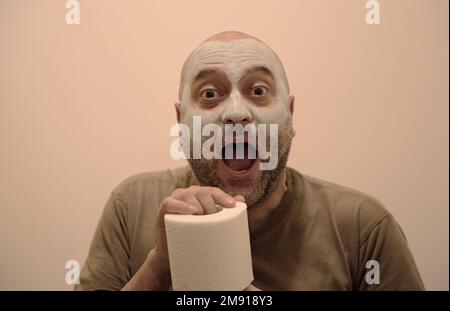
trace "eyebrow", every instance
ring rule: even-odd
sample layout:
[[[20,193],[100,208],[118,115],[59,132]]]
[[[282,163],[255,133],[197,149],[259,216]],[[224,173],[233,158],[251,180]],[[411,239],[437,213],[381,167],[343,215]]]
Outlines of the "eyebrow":
[[[258,73],[259,72],[264,74],[268,76],[273,79],[274,79],[274,76],[272,72],[268,67],[261,65],[250,68],[250,69],[247,70],[246,75],[254,73]]]
[[[194,82],[207,78],[208,76],[220,74],[221,75],[225,75],[225,74],[217,69],[213,68],[209,68],[211,69],[205,69],[201,70],[198,72],[193,80]]]

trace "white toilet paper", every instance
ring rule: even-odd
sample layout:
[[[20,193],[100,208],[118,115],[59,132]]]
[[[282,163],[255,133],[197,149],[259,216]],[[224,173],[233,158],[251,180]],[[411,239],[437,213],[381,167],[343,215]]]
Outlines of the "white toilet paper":
[[[165,222],[173,290],[242,290],[253,281],[253,276],[246,203],[237,202],[234,208],[224,208],[217,213],[206,215],[189,215],[165,214]]]

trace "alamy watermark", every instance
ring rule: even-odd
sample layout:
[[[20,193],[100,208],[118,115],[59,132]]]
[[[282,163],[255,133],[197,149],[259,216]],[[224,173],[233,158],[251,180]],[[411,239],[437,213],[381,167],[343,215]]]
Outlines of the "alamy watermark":
[[[80,284],[80,265],[78,261],[71,259],[66,262],[65,268],[70,270],[65,274],[65,282],[69,285]],[[380,263],[376,260],[370,260],[366,262],[365,269],[369,269],[365,275],[365,280],[367,284],[371,285],[376,284],[380,284]]]
[[[365,7],[367,10],[365,17],[365,20],[367,24],[372,25],[376,25],[380,24],[380,4],[378,0],[370,0],[366,1]]]
[[[380,265],[378,261],[376,260],[370,260],[366,262],[365,268],[370,270],[366,272],[365,277],[365,279],[366,283],[370,285],[375,284],[380,284]]]
[[[372,25],[376,25],[380,24],[380,4],[379,0],[367,0],[365,4],[367,11],[365,15],[365,20],[367,24]],[[65,16],[65,20],[67,24],[72,25],[76,24],[76,25],[80,24],[80,4],[79,0],[66,0],[65,7],[68,11],[67,11]]]
[[[80,284],[80,266],[79,261],[71,259],[73,260],[68,260],[65,265],[65,268],[70,270],[66,273],[65,278],[65,282],[69,285]]]
[[[201,116],[193,116],[192,134],[190,127],[184,123],[174,124],[170,129],[170,135],[178,138],[170,145],[170,154],[173,159],[203,159],[254,159],[258,158],[262,160],[259,164],[260,170],[272,170],[276,168],[278,163],[278,124],[260,124],[256,125],[251,123],[245,125],[239,124],[224,124],[224,136],[221,126],[215,123],[208,123],[202,127],[201,120]],[[205,140],[202,145],[202,137],[210,137]]]
[[[65,18],[66,24],[72,25],[75,24],[80,24],[80,4],[78,0],[67,0],[65,3],[65,7],[68,11],[66,13]]]

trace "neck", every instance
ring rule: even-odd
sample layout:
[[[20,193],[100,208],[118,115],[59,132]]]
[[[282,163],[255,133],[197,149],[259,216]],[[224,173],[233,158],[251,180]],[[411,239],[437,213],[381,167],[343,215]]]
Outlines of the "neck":
[[[283,197],[287,190],[286,179],[286,169],[283,169],[276,181],[276,185],[272,192],[265,198],[263,200],[252,206],[247,210],[248,214],[248,217],[250,234],[256,232],[267,219],[280,203]]]

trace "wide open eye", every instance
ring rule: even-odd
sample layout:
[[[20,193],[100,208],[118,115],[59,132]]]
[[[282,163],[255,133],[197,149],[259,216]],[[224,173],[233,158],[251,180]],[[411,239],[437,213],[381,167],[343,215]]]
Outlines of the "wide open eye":
[[[250,91],[250,96],[258,97],[262,97],[266,95],[268,91],[268,88],[264,86],[260,85],[256,86],[254,86]]]
[[[220,95],[217,90],[210,88],[206,89],[205,88],[202,92],[201,90],[200,96],[203,100],[210,101],[217,99]]]

